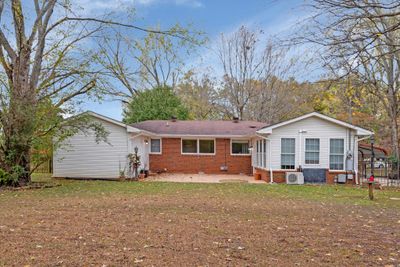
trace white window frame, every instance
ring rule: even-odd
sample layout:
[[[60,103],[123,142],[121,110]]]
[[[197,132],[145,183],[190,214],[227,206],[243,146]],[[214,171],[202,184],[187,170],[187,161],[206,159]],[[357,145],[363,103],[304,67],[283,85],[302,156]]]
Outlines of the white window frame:
[[[321,161],[321,140],[320,138],[306,137],[308,138],[304,138],[304,165],[312,166],[316,166],[320,165]],[[319,150],[317,151],[307,151],[307,145],[306,147],[307,139],[314,139],[318,140],[319,144]],[[313,153],[318,152],[318,163],[306,163],[306,153],[309,152]]]
[[[198,149],[198,154],[201,155],[215,155],[216,153],[216,139],[214,138],[199,138],[197,139]],[[212,140],[214,144],[214,152],[212,153],[201,153],[200,150],[200,141],[202,140]]]
[[[296,144],[297,142],[297,138],[292,136],[284,136],[286,137],[282,137],[278,140],[280,140],[279,149],[280,149],[279,160],[280,166],[279,164],[280,170],[288,171],[291,171],[296,170],[296,159],[297,149]],[[294,147],[295,148],[294,155],[294,168],[292,169],[282,169],[282,139],[294,139],[295,142]]]
[[[202,156],[203,155],[207,156],[212,155],[216,155],[216,139],[214,138],[191,138],[187,137],[189,138],[181,138],[181,155],[198,155]],[[200,153],[200,140],[212,140],[214,143],[214,153]],[[197,153],[191,153],[183,152],[183,140],[196,140],[197,149]]]
[[[328,165],[329,171],[335,172],[340,172],[345,171],[345,150],[346,138],[342,137],[337,137],[339,138],[329,138],[329,146]],[[331,169],[330,167],[331,159],[330,161],[331,152],[331,148],[330,144],[331,140],[336,140],[334,139],[339,139],[343,140],[343,169],[340,170],[336,169]]]
[[[248,139],[232,139],[231,137],[230,142],[230,155],[233,156],[251,156],[251,151],[249,150],[247,154],[237,154],[233,153],[233,143],[248,143],[250,148],[251,144],[251,141]]]
[[[150,146],[149,150],[149,154],[153,154],[158,155],[162,154],[162,138],[150,138],[149,144]],[[152,148],[151,143],[152,140],[159,140],[160,142],[160,152],[152,152],[151,149]]]
[[[259,139],[257,142],[257,163],[258,167],[262,168],[262,139]]]
[[[263,139],[259,139],[255,141],[254,148],[254,167],[256,167],[262,169],[266,169],[267,167],[267,161],[266,163],[267,157],[267,140]]]

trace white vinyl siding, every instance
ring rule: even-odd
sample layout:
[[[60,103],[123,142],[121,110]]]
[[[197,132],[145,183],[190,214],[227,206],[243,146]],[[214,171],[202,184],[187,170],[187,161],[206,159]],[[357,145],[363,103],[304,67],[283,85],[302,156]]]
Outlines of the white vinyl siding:
[[[349,130],[344,127],[322,119],[314,117],[312,117],[280,127],[273,130],[272,134],[268,135],[267,137],[270,141],[267,142],[267,149],[271,148],[271,158],[267,157],[266,162],[267,167],[271,166],[273,170],[281,170],[281,138],[293,138],[296,140],[295,145],[296,149],[295,158],[295,167],[300,166],[308,168],[321,168],[330,169],[330,139],[344,139],[344,144],[345,152],[348,150],[357,151],[357,148],[354,148],[355,141],[354,140],[354,131],[350,131],[350,139],[351,148],[348,147],[349,141]],[[319,139],[319,164],[305,164],[305,143],[307,138],[314,139]],[[304,133],[299,133],[300,130],[304,130]],[[357,156],[357,152],[353,154]]]
[[[86,134],[82,133],[78,133],[65,141],[63,146],[56,150],[53,157],[53,177],[59,177],[82,178],[118,178],[120,169],[126,168],[126,159],[128,152],[128,136],[126,128],[100,119],[94,119],[101,123],[109,134],[107,138],[107,142],[96,143],[94,133]],[[138,153],[143,153],[140,147]]]

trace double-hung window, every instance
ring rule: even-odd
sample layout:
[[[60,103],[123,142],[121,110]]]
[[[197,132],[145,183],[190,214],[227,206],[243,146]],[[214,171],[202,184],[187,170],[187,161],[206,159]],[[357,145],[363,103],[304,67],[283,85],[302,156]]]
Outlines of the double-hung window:
[[[320,143],[320,139],[314,138],[308,138],[306,139],[305,140],[305,164],[319,164]]]
[[[295,138],[282,138],[281,141],[281,169],[295,169]]]
[[[197,139],[182,139],[182,154],[197,154],[198,150],[197,143]]]
[[[266,161],[267,157],[266,156],[267,152],[266,139],[256,140],[256,152],[254,162],[255,167],[266,168]]]
[[[344,170],[344,139],[330,139],[330,165],[329,165],[331,170]]]
[[[181,152],[183,153],[181,154],[215,154],[215,139],[182,139],[181,144],[182,148]]]
[[[200,154],[214,154],[215,149],[214,146],[214,139],[206,140],[199,139],[199,150]]]
[[[249,141],[247,140],[232,140],[231,143],[231,154],[234,155],[248,155],[250,154],[249,147]]]
[[[161,139],[151,139],[150,142],[150,153],[159,154],[161,153]]]

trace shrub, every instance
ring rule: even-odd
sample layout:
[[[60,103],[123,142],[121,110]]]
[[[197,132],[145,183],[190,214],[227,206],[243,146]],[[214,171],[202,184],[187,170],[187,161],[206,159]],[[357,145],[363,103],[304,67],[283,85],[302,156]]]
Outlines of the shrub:
[[[18,185],[18,180],[20,176],[24,174],[25,171],[24,170],[22,166],[17,165],[13,167],[12,166],[11,172],[8,172],[2,169],[0,169],[0,186],[14,186]]]

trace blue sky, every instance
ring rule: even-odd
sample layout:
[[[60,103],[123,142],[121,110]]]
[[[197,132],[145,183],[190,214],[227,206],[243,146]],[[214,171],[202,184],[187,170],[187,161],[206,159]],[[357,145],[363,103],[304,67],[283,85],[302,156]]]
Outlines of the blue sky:
[[[296,23],[304,17],[303,0],[297,0],[199,0],[119,0],[125,5],[134,5],[137,16],[137,24],[143,26],[160,25],[161,28],[167,28],[177,23],[183,25],[192,24],[195,29],[204,31],[209,40],[209,47],[218,39],[221,33],[229,34],[243,25],[264,30],[267,35],[274,35],[289,31]],[[119,120],[122,118],[122,108],[120,102],[106,100],[101,103],[87,102],[81,106],[81,110],[91,110]],[[113,9],[118,7],[117,3],[107,0],[78,0],[82,6],[86,6],[87,12],[92,12]],[[206,60],[209,65],[215,64],[213,52],[208,49],[204,48],[199,50],[196,55],[185,60],[188,66],[196,64],[201,58]]]

